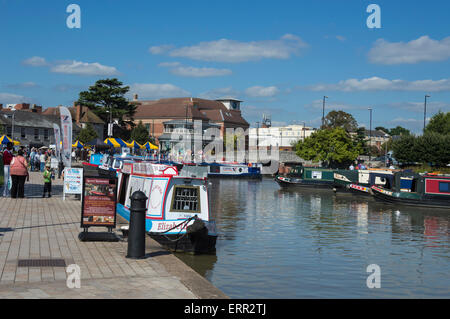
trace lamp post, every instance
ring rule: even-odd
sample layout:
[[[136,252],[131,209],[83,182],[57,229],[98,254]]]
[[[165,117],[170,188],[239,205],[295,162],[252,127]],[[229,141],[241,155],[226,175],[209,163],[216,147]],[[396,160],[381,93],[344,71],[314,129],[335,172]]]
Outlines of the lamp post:
[[[427,98],[431,96],[429,95],[425,95],[424,108],[424,124],[423,131],[425,134],[426,120],[426,110]]]
[[[370,120],[369,137],[369,166],[370,168],[371,156],[371,141],[372,143],[371,139],[372,123],[372,108],[368,108],[368,109],[370,112]]]
[[[305,139],[305,122],[303,122],[303,142]]]
[[[328,96],[324,96],[323,99],[323,109],[322,124],[322,128],[324,127],[325,115],[324,116],[325,112],[325,99],[329,97]]]

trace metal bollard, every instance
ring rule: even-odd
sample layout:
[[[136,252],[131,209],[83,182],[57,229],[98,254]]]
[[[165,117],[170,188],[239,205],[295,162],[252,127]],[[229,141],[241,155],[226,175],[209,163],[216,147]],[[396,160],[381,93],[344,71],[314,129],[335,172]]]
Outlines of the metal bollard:
[[[145,232],[146,210],[146,200],[148,199],[145,194],[141,191],[135,191],[131,196],[130,218],[128,240],[128,249],[126,258],[137,259],[141,259],[145,257]]]

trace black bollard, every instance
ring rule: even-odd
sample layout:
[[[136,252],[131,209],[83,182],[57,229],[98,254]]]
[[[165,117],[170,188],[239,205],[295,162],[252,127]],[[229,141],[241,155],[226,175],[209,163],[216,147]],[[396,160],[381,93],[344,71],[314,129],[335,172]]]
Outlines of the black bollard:
[[[135,191],[131,196],[130,218],[128,238],[128,249],[126,258],[141,259],[145,257],[145,231],[146,209],[146,202],[148,198],[146,196],[142,191]]]

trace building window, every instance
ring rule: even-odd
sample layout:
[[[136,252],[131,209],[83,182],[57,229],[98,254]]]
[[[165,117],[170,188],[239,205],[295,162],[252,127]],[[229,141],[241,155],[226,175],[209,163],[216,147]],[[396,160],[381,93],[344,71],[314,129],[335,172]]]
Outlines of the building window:
[[[186,186],[175,186],[174,193],[172,200],[171,210],[181,212],[200,212],[200,196],[199,187],[193,186]]]
[[[7,136],[11,136],[12,134],[12,127],[8,126],[6,129],[7,133]]]
[[[34,129],[34,138],[35,140],[39,140],[39,129]]]
[[[44,129],[44,140],[48,140],[49,138],[49,133],[48,129]]]
[[[21,138],[24,139],[26,138],[26,131],[25,127],[21,127],[20,131],[21,129]]]

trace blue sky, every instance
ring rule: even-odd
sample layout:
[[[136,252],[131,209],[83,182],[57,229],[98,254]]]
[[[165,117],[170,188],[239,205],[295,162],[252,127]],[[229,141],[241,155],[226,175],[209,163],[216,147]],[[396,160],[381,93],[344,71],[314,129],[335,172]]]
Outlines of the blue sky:
[[[420,134],[423,124],[424,95],[429,93],[427,116],[431,116],[439,110],[450,111],[450,26],[448,20],[450,1],[361,1],[357,0],[339,1],[232,1],[125,1],[119,0],[73,1],[52,1],[0,0],[0,104],[30,102],[45,106],[70,105],[78,98],[78,93],[102,78],[116,77],[131,88],[130,95],[137,92],[141,99],[186,96],[213,98],[231,96],[243,100],[242,110],[245,117],[254,127],[264,113],[271,115],[274,124],[305,123],[316,127],[320,125],[323,95],[327,95],[326,110],[340,109],[353,114],[360,125],[369,126],[369,106],[373,109],[373,126],[393,127],[400,125]],[[367,16],[366,7],[372,3],[378,4],[381,10],[381,29],[369,29],[366,24]],[[81,29],[68,29],[66,7],[73,2],[81,7]]]

